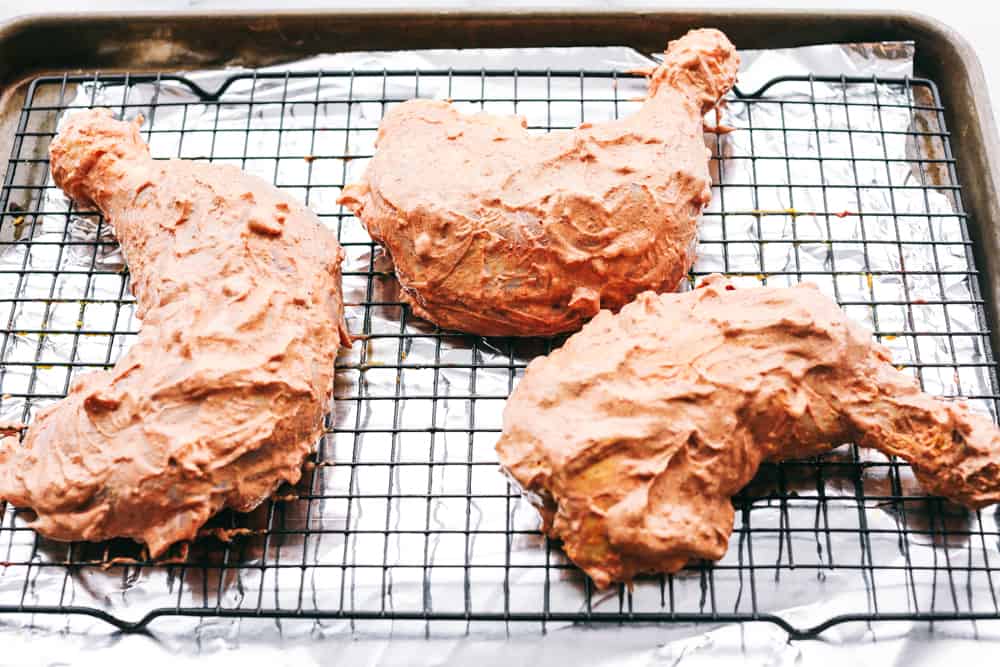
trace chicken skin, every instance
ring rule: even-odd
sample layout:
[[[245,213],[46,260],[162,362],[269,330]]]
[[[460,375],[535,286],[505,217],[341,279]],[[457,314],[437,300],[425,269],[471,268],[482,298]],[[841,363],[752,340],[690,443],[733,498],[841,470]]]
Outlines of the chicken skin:
[[[403,297],[415,314],[442,327],[482,335],[536,336],[576,330],[602,308],[617,310],[644,290],[668,291],[676,289],[693,263],[697,219],[710,198],[709,152],[703,141],[703,117],[734,84],[739,63],[734,47],[720,31],[696,30],[671,43],[662,63],[651,74],[648,97],[641,109],[627,118],[599,124],[584,123],[572,131],[530,135],[522,118],[483,114],[463,115],[443,101],[411,100],[388,111],[378,131],[377,150],[360,183],[346,187],[341,198],[392,256]]]
[[[296,483],[304,460],[317,443],[329,404],[337,347],[349,343],[343,316],[340,265],[343,253],[334,235],[307,209],[262,180],[231,167],[178,160],[154,161],[139,134],[139,123],[120,122],[101,110],[70,115],[50,149],[53,180],[81,206],[97,206],[113,227],[127,259],[142,326],[136,342],[111,370],[77,376],[64,400],[39,411],[22,442],[10,436],[0,444],[0,498],[33,511],[32,526],[43,535],[60,540],[99,540],[125,536],[145,543],[152,557],[159,556],[173,543],[194,538],[202,523],[225,506],[246,512],[262,502],[283,482]]]
[[[735,518],[730,498],[751,480],[762,461],[816,455],[849,441],[907,460],[925,490],[975,509],[1000,500],[1000,433],[990,419],[972,413],[963,405],[922,394],[916,380],[893,367],[888,351],[812,285],[734,290],[729,281],[713,275],[699,288],[683,294],[642,294],[617,315],[603,311],[559,349],[532,362],[506,405],[498,452],[501,463],[541,512],[545,532],[563,541],[565,553],[601,587],[645,573],[677,571],[693,559],[719,560],[726,551]]]

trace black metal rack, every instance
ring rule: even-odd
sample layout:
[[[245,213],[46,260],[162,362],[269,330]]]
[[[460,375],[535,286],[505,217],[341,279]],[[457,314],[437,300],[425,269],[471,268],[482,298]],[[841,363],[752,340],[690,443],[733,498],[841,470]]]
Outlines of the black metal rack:
[[[305,480],[250,515],[223,514],[213,521],[206,537],[168,563],[149,563],[139,546],[121,540],[102,545],[54,543],[39,537],[8,507],[0,527],[0,578],[23,580],[19,595],[0,595],[0,613],[87,614],[134,631],[163,615],[417,621],[574,622],[771,621],[801,639],[844,621],[1000,619],[996,585],[999,532],[993,510],[970,513],[919,493],[905,464],[869,456],[850,446],[815,460],[769,464],[737,499],[737,523],[728,555],[721,562],[693,564],[683,574],[648,578],[632,589],[598,592],[531,523],[532,514],[498,471],[492,445],[499,432],[498,409],[532,355],[548,352],[558,341],[484,339],[441,331],[412,317],[396,296],[392,273],[356,220],[332,202],[337,189],[359,173],[385,107],[403,99],[392,94],[393,81],[430,82],[459,105],[529,113],[530,130],[553,130],[553,104],[579,107],[579,120],[619,116],[633,103],[621,91],[635,76],[595,71],[381,71],[253,72],[230,75],[214,87],[177,75],[108,75],[45,77],[31,83],[21,115],[0,200],[0,253],[23,260],[17,269],[1,268],[0,410],[13,404],[26,422],[37,408],[66,394],[73,373],[109,367],[137,329],[126,274],[113,255],[116,245],[95,213],[53,204],[45,154],[57,120],[81,90],[90,91],[88,106],[100,103],[128,116],[143,112],[154,156],[211,159],[267,171],[275,184],[298,193],[339,235],[349,256],[344,278],[350,328],[363,339],[339,358],[334,411]],[[869,315],[877,335],[910,353],[903,365],[917,373],[954,373],[954,390],[996,413],[996,372],[968,230],[937,89],[928,79],[782,77],[753,92],[735,91],[727,103],[738,133],[783,135],[784,154],[726,153],[725,134],[715,135],[715,202],[705,217],[720,234],[701,237],[702,258],[691,280],[713,269],[764,284],[819,280],[852,313]],[[74,585],[86,573],[169,594],[172,604],[109,608]],[[781,611],[804,586],[864,591],[839,613],[799,622]],[[789,134],[846,136],[846,155],[789,154]],[[842,190],[881,192],[891,202],[890,211],[840,210],[828,201]],[[906,104],[854,101],[853,90],[905,90]],[[933,247],[933,266],[903,269],[907,246]],[[894,197],[915,189],[928,201],[925,211],[897,210]],[[785,109],[795,105],[811,108],[813,123],[802,128],[785,125]],[[829,263],[817,268],[801,260],[800,247],[828,246]],[[793,265],[768,266],[765,246],[789,245]],[[795,192],[820,191],[824,205],[814,211],[795,208]],[[891,222],[893,238],[866,239],[866,218]],[[756,169],[766,160],[785,165],[780,182],[760,181]],[[923,338],[942,341],[950,359],[921,359]],[[752,178],[744,183],[727,178],[726,163],[750,161]],[[975,309],[976,326],[954,326],[949,314],[954,306]],[[906,113],[912,121],[904,131],[883,128],[883,113]],[[917,182],[893,183],[888,166],[906,161]],[[837,267],[840,246],[859,250],[863,266]],[[887,268],[869,260],[875,250],[899,253],[900,269]],[[890,158],[885,144],[895,135],[912,147],[905,159]],[[877,115],[879,130],[854,128],[850,119],[858,111]],[[915,327],[920,308],[940,313],[941,328]],[[912,280],[937,286],[938,299],[911,297]],[[860,226],[861,238],[844,240],[834,230],[841,219]],[[843,99],[817,99],[813,89],[818,83],[838,85]],[[833,182],[823,173],[839,165],[852,168],[851,182]],[[879,325],[882,308],[902,309],[903,324]],[[911,223],[928,225],[931,237],[914,242],[905,233]],[[886,181],[858,178],[868,165],[885,165]],[[842,294],[844,280],[867,286],[865,299]],[[944,288],[954,279],[968,283],[967,297],[957,299]],[[345,110],[343,126],[319,121],[338,104]],[[988,391],[963,391],[969,373],[985,379]],[[901,286],[895,297],[876,293],[883,276]],[[519,83],[531,79],[546,95],[519,95]],[[952,211],[931,213],[931,197],[947,197]],[[778,124],[754,123],[765,107],[778,113]],[[939,252],[964,256],[958,267],[941,265]],[[818,222],[820,231],[801,236],[799,220]],[[739,191],[750,193],[752,207],[729,204]],[[854,150],[870,138],[882,157]],[[78,239],[79,220],[92,220],[95,227]],[[775,93],[786,83],[798,86],[793,96]],[[313,100],[300,101],[304,87],[315,87]],[[111,105],[102,96],[110,90],[122,93]],[[955,232],[936,238],[935,223]],[[731,230],[749,219],[743,238]],[[766,205],[777,192],[786,206]],[[832,109],[842,121],[820,121]],[[189,113],[209,123],[188,125]],[[241,136],[242,150],[226,147]]]

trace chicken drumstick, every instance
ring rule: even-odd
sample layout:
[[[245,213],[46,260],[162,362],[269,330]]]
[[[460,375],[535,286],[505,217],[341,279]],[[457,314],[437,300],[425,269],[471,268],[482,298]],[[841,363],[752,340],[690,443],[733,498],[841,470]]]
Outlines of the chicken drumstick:
[[[551,355],[533,361],[507,403],[498,451],[501,462],[539,508],[547,534],[563,540],[566,554],[602,587],[613,581],[629,581],[640,572],[675,572],[692,559],[719,559],[725,554],[735,514],[729,499],[751,480],[762,461],[814,455],[850,441],[908,461],[925,490],[974,508],[1000,501],[1000,433],[988,418],[972,414],[965,406],[922,394],[915,380],[892,366],[889,353],[812,285],[734,290],[728,281],[713,275],[697,290],[682,294],[643,293],[616,316],[605,310]]]
[[[350,343],[343,318],[340,271],[342,251],[336,239],[310,211],[265,182],[233,167],[177,160],[153,161],[139,133],[139,124],[114,120],[108,111],[89,111],[70,116],[50,148],[54,181],[82,206],[97,205],[112,225],[128,261],[142,329],[135,343],[110,372],[92,372],[76,378],[65,399],[40,411],[22,443],[7,437],[0,446],[0,498],[34,511],[33,528],[58,540],[98,540],[125,536],[146,543],[153,558],[175,542],[192,539],[205,521],[224,506],[249,511],[270,495],[280,483],[298,481],[303,461],[322,434],[322,417],[328,408],[337,346]]]
[[[484,335],[544,336],[577,329],[601,308],[617,310],[643,290],[675,290],[692,264],[697,218],[710,199],[709,152],[704,143],[702,116],[733,86],[739,61],[733,46],[719,30],[696,30],[671,43],[662,64],[652,73],[647,102],[628,118],[539,136],[528,133],[521,118],[462,114],[445,101],[411,100],[390,110],[379,127],[376,153],[361,182],[345,188],[341,201],[358,215],[374,239],[385,246],[393,258],[403,296],[416,314],[443,327]]]

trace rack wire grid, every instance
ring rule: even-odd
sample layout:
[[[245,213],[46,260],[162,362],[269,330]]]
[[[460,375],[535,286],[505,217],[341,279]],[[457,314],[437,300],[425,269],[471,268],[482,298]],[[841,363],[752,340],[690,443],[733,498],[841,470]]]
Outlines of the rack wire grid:
[[[408,622],[430,629],[434,623],[540,625],[568,622],[771,621],[797,637],[811,637],[843,621],[1000,618],[996,589],[999,532],[993,508],[972,513],[921,493],[907,465],[848,445],[818,459],[769,463],[738,497],[735,529],[727,556],[717,563],[694,563],[678,575],[643,578],[634,586],[598,591],[538,529],[537,516],[499,470],[494,450],[503,402],[532,356],[547,352],[560,341],[488,339],[442,331],[415,318],[400,301],[391,266],[357,220],[335,203],[342,184],[357,179],[371,155],[378,122],[385,110],[413,94],[450,98],[462,109],[524,114],[533,133],[624,115],[636,107],[643,79],[611,71],[348,71],[243,72],[215,79],[217,87],[176,75],[72,75],[38,78],[27,92],[2,190],[0,317],[3,321],[0,416],[29,422],[36,409],[65,395],[72,375],[112,365],[138,330],[126,272],[110,230],[96,212],[74,209],[48,179],[47,149],[61,114],[74,106],[109,106],[124,116],[145,115],[144,133],[156,158],[180,157],[239,165],[301,198],[337,233],[346,251],[344,286],[349,326],[360,341],[338,357],[334,401],[323,438],[303,480],[249,515],[222,513],[189,550],[155,564],[132,541],[64,544],[38,537],[9,506],[0,525],[0,613],[89,614],[127,630],[140,630],[158,616],[266,617]],[[705,134],[713,150],[714,197],[701,225],[699,259],[691,279],[719,270],[750,284],[784,285],[812,279],[891,347],[899,363],[934,393],[966,396],[975,408],[996,416],[996,372],[941,102],[933,82],[922,79],[782,77],[751,93],[733,91],[722,118],[734,131]],[[94,592],[108,579],[116,582],[114,597]]]

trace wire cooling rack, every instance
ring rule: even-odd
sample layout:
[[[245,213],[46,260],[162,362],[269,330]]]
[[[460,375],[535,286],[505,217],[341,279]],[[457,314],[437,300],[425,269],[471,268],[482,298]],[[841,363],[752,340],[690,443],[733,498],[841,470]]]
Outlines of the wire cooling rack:
[[[170,562],[151,563],[134,543],[62,544],[39,538],[9,506],[0,525],[0,613],[90,614],[127,630],[141,629],[158,616],[252,616],[416,623],[530,622],[544,627],[563,622],[771,621],[797,637],[811,637],[842,621],[998,618],[998,526],[993,508],[971,513],[921,493],[906,465],[847,445],[820,459],[768,464],[738,498],[735,532],[725,559],[600,592],[538,530],[537,516],[499,472],[494,451],[504,400],[529,360],[560,341],[485,339],[442,331],[414,318],[400,301],[390,265],[354,219],[334,202],[343,183],[356,180],[371,154],[378,121],[389,106],[415,94],[447,97],[464,109],[524,114],[535,133],[616,117],[634,110],[643,80],[610,71],[444,71],[242,72],[209,84],[178,76],[91,75],[39,78],[27,90],[0,199],[1,418],[28,421],[38,408],[64,395],[74,373],[110,367],[138,328],[118,247],[100,216],[73,208],[48,180],[47,148],[60,115],[72,106],[109,106],[126,117],[142,113],[153,155],[238,164],[304,199],[339,236],[348,254],[343,275],[349,327],[361,339],[338,358],[335,399],[324,436],[302,482],[249,515],[223,513],[190,549],[177,549]],[[705,135],[713,150],[714,198],[701,227],[700,258],[691,279],[719,270],[747,283],[784,285],[811,279],[869,326],[931,393],[967,396],[975,408],[996,416],[996,372],[941,102],[932,81],[916,79],[782,77],[751,93],[734,91],[722,119],[733,131]]]

